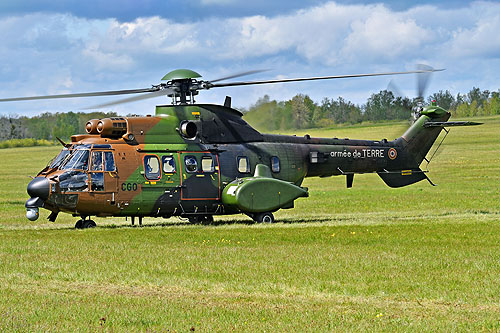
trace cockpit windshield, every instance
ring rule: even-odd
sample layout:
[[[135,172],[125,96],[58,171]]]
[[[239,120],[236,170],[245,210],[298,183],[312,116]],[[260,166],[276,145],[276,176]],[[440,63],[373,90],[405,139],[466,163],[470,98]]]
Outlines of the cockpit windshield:
[[[65,159],[70,153],[70,151],[68,148],[64,148],[50,163],[49,167],[52,169],[52,168],[56,168],[60,166]]]
[[[78,150],[73,150],[71,154],[67,156],[63,163],[61,163],[60,169],[64,170],[68,169],[79,170],[88,170],[89,156],[89,150],[77,149]]]

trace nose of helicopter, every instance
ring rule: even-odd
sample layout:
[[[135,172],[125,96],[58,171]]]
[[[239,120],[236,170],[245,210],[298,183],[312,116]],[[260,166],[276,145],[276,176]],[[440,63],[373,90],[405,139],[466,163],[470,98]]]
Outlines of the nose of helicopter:
[[[43,206],[45,200],[47,200],[50,194],[50,185],[49,181],[45,178],[41,177],[36,177],[29,183],[27,187],[27,191],[31,198],[27,200],[25,206],[27,210],[26,216],[29,220],[34,221],[38,219],[39,215],[39,207]]]
[[[38,197],[42,200],[46,200],[49,196],[50,192],[50,184],[48,180],[46,178],[42,177],[36,177],[28,184],[27,189],[28,194],[33,198]]]

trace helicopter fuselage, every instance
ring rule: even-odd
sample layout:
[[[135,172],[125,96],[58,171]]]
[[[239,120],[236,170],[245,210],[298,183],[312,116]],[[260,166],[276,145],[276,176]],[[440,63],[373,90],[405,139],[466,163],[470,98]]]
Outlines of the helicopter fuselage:
[[[351,140],[347,138],[313,138],[307,135],[302,137],[259,133],[241,118],[242,114],[232,108],[207,104],[193,105],[157,106],[156,116],[138,117],[120,117],[88,121],[86,134],[73,136],[59,156],[40,172],[27,188],[32,198],[26,204],[28,211],[42,207],[52,211],[50,219],[54,221],[60,211],[83,217],[92,216],[168,217],[173,216],[191,217],[243,213],[253,216],[260,213],[292,208],[294,200],[308,195],[307,188],[300,187],[305,177],[346,175],[348,187],[352,186],[352,178],[355,173],[378,173],[390,187],[404,186],[427,178],[419,168],[420,160],[416,146],[432,144],[442,128],[429,128],[425,136],[419,134],[423,124],[432,118],[446,121],[450,114],[437,107],[434,114],[424,115],[400,138],[392,141]]]

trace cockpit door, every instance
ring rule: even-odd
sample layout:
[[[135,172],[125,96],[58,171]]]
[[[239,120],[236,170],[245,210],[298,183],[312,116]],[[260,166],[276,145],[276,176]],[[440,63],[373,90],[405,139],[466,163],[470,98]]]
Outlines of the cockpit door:
[[[115,163],[113,152],[109,150],[107,151],[93,150],[91,153],[91,164],[89,172],[90,176],[90,190],[95,193],[102,193],[111,194],[111,198],[107,200],[114,204],[116,193],[118,189],[118,175]]]

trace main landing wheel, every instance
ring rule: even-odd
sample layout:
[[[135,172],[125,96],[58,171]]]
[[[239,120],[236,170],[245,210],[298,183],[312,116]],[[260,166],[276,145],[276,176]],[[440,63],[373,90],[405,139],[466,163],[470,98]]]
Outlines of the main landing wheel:
[[[188,219],[190,223],[197,224],[201,223],[202,224],[209,224],[213,222],[214,220],[212,215],[195,215],[193,216],[189,216]]]
[[[255,214],[253,218],[255,222],[262,223],[274,223],[274,217],[272,213],[270,212],[266,212],[262,213],[259,213]]]
[[[205,215],[204,214],[203,219],[201,223],[206,224],[210,224],[214,222],[214,219],[212,215]]]
[[[78,229],[94,228],[96,227],[96,223],[94,221],[90,220],[81,220],[83,219],[76,221],[75,228]]]

